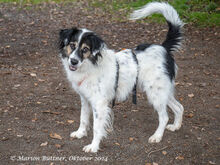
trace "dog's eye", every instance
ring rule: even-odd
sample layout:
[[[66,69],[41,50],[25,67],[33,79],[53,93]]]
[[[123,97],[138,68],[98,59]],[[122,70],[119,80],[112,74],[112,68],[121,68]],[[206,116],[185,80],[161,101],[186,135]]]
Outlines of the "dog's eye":
[[[82,49],[82,53],[84,53],[84,54],[88,52],[89,50],[89,48],[85,47]]]
[[[74,50],[75,50],[76,46],[75,43],[71,42],[70,45],[71,49]]]

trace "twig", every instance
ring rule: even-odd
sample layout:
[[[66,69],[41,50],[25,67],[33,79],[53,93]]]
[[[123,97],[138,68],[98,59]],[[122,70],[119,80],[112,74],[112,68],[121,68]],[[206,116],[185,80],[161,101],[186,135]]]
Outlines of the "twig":
[[[148,153],[148,157],[150,157],[151,154],[165,149],[169,146],[166,146],[160,149],[151,151]]]

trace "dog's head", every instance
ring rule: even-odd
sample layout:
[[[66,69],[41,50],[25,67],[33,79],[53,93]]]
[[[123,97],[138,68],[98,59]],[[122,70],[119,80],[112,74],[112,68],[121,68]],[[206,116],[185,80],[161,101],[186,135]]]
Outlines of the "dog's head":
[[[86,65],[89,63],[96,65],[99,58],[102,57],[101,52],[101,51],[104,47],[104,41],[94,33],[86,29],[81,29],[73,28],[71,29],[65,29],[60,31],[59,45],[60,53],[62,56],[63,60],[67,60],[69,65],[69,69],[72,71],[75,71],[84,65]]]

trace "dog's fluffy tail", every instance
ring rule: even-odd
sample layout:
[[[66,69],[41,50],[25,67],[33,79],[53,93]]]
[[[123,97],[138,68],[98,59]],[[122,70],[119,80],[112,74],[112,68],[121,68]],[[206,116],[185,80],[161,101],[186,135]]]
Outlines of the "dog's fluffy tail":
[[[184,23],[181,21],[177,12],[172,6],[167,3],[163,2],[153,2],[147,4],[141,8],[137,10],[134,11],[130,16],[130,18],[131,20],[144,18],[150,15],[155,13],[159,13],[163,15],[165,18],[168,24],[169,28],[166,39],[162,44],[166,49],[168,52],[173,51],[180,48],[182,39],[182,35],[181,28],[183,27]]]

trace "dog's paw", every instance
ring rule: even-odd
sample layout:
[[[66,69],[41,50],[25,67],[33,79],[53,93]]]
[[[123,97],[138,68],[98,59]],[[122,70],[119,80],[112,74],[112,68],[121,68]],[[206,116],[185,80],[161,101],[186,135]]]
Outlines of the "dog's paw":
[[[79,139],[85,136],[87,136],[87,135],[86,131],[85,131],[77,130],[79,131],[75,131],[70,134],[70,137]]]
[[[89,153],[87,152],[95,153],[99,150],[99,146],[91,144],[88,145],[83,148],[83,151]]]
[[[175,131],[179,129],[180,129],[181,125],[179,126],[177,126],[173,124],[168,124],[166,127],[167,129],[171,131]]]
[[[148,139],[148,143],[159,143],[161,141],[162,137],[163,136],[159,136],[155,134],[153,135]]]

